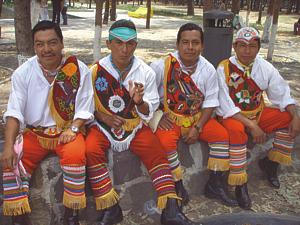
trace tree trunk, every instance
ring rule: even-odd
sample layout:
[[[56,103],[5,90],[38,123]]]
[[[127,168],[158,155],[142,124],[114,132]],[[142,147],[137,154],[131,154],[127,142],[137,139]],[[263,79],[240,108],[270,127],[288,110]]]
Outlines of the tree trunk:
[[[296,1],[297,0],[290,0],[288,1],[287,14],[290,14],[292,11],[293,6]]]
[[[109,14],[109,8],[110,0],[105,0],[105,8],[103,20],[103,24],[108,24]]]
[[[71,6],[71,0],[69,0],[69,6]]]
[[[262,13],[263,9],[263,4],[262,0],[260,0],[260,1],[259,5],[260,3],[259,8],[258,19],[256,23],[259,24],[261,24]]]
[[[213,0],[203,0],[203,12],[208,11],[214,9],[214,4]]]
[[[187,15],[190,16],[194,16],[194,0],[187,0]]]
[[[93,56],[94,62],[96,62],[100,59],[101,55],[101,45],[102,27],[102,18],[103,4],[103,0],[94,0],[96,1],[96,5],[95,22],[95,28],[94,39],[94,43]]]
[[[267,56],[268,61],[269,60],[272,60],[273,52],[274,52],[274,48],[276,37],[276,35],[278,27],[278,21],[279,13],[281,5],[282,0],[274,0],[273,17],[273,22],[271,30],[271,35],[269,45]]]
[[[14,3],[14,12],[15,34],[16,44],[17,50],[19,66],[23,63],[25,59],[34,55],[33,44],[33,42],[31,32],[31,27],[30,6],[30,1],[19,0],[15,0]]]
[[[147,0],[147,4],[146,2],[147,6],[147,12],[146,25],[146,29],[150,29],[150,25],[151,11],[151,0]]]
[[[93,0],[90,0],[89,3],[89,9],[91,9],[92,1]]]
[[[300,0],[299,0],[296,2],[296,6],[295,13],[297,13],[298,14],[300,10]]]
[[[232,8],[231,11],[235,14],[233,15],[238,15],[240,10],[240,0],[232,0]]]
[[[116,10],[117,0],[112,0],[111,8],[110,17],[111,22],[112,21],[116,21]]]
[[[251,1],[249,0],[247,0],[247,6],[246,21],[246,26],[249,26],[249,18],[251,11]]]
[[[270,34],[270,29],[272,24],[273,16],[274,0],[269,0],[269,2],[267,12],[266,20],[265,20],[263,32],[262,37],[262,42],[268,43],[269,42]]]
[[[0,0],[0,17],[1,19],[2,10],[2,6],[3,2],[4,1]],[[1,25],[0,27],[0,39],[1,37]]]

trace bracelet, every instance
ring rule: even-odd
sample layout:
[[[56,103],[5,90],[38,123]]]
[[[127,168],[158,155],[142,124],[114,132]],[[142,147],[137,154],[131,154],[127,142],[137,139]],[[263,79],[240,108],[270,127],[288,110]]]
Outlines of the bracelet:
[[[135,103],[136,106],[142,106],[140,105],[144,104],[144,100],[142,99],[139,103]]]

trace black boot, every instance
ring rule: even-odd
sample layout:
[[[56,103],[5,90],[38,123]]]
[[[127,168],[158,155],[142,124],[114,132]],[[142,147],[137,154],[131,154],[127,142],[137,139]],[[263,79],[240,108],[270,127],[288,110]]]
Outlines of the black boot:
[[[180,209],[177,201],[179,200],[175,199],[168,198],[166,206],[166,208],[162,210],[161,219],[161,224],[164,225],[200,225],[202,224],[198,223],[193,222],[186,217]]]
[[[12,225],[32,225],[32,224],[28,215],[29,214],[25,214],[17,216],[12,216]]]
[[[231,198],[229,194],[227,189],[227,185],[224,180],[224,178],[225,172],[217,171],[210,171],[210,176],[208,181],[205,186],[205,190],[204,193],[207,198],[214,198],[220,200],[221,200],[222,203],[228,206],[237,206],[238,204],[236,200]]]
[[[268,157],[266,157],[264,158],[259,160],[259,164],[258,162],[260,168],[266,175],[268,180],[272,187],[279,188],[280,188],[280,184],[277,173],[278,168],[279,164],[279,163],[269,160]]]
[[[76,210],[69,208],[65,207],[64,217],[64,221],[63,224],[66,225],[80,225],[79,220],[78,210]]]
[[[101,217],[100,223],[97,223],[97,225],[111,225],[119,223],[123,220],[123,217],[122,210],[118,203],[114,205],[113,206],[103,210],[101,210],[100,214],[102,218]]]
[[[251,200],[248,193],[247,183],[246,183],[242,185],[237,185],[235,189],[235,192],[238,203],[239,206],[244,209],[251,209]]]
[[[189,197],[188,193],[185,188],[183,184],[183,181],[181,180],[175,182],[175,186],[176,192],[178,197],[182,198],[181,204],[182,206],[186,206],[187,205],[189,201]]]

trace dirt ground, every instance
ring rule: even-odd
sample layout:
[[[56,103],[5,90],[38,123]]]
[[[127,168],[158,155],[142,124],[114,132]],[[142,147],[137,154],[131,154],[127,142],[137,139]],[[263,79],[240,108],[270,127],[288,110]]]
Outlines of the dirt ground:
[[[300,179],[299,170],[293,169],[285,169],[280,178],[282,186],[279,190],[270,189],[261,176],[251,175],[249,187],[253,204],[252,211],[289,215],[300,216]],[[177,31],[181,25],[191,20],[191,18],[182,18],[158,16],[154,16],[151,21],[151,30],[144,29],[145,25],[145,19],[133,19],[137,26],[139,43],[136,51],[136,55],[142,58],[148,63],[174,50]],[[275,45],[275,50],[273,60],[275,67],[279,69],[283,77],[289,82],[293,96],[294,96],[300,104],[300,56],[299,52],[300,46],[300,36],[294,36],[292,32],[293,28],[293,23],[297,20],[297,16],[285,15],[281,15],[279,21],[279,28]],[[87,64],[93,64],[93,40],[94,12],[90,10],[79,10],[72,12],[68,12],[74,16],[69,19],[69,26],[62,26],[64,38],[65,51],[76,55]],[[13,22],[9,21],[2,25],[2,39],[0,39],[0,120],[6,107],[10,86],[10,81],[7,79],[11,73],[11,69],[15,69],[17,65]],[[220,214],[225,213],[239,212],[243,211],[239,207],[233,208],[224,206],[215,201],[206,199],[204,196],[193,196],[190,204],[186,207],[185,211],[190,218],[201,218],[205,216]],[[133,215],[127,211],[127,215],[121,225],[150,224],[152,220],[145,215]],[[107,37],[107,26],[103,25],[102,56],[106,55],[108,51],[105,47],[105,40]],[[254,24],[257,18],[257,13],[250,13],[250,24]],[[267,52],[268,44],[262,44],[261,55],[265,57]],[[126,11],[118,11],[118,19],[127,17]],[[0,125],[0,140],[3,139],[3,125]],[[300,141],[297,140],[296,151],[300,151]],[[195,13],[201,15],[202,11],[197,9]],[[242,16],[245,16],[245,12],[241,12]],[[75,18],[76,15],[81,18]],[[264,21],[265,17],[261,20]]]

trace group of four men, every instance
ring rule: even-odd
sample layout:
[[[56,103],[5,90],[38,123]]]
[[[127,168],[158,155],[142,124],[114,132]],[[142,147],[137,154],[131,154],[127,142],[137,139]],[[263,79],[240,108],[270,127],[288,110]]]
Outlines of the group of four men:
[[[199,139],[208,142],[209,148],[208,168],[211,174],[205,188],[205,196],[219,199],[225,204],[249,209],[252,205],[247,191],[246,154],[247,131],[249,131],[256,143],[264,143],[267,133],[275,132],[274,145],[267,157],[258,162],[273,186],[279,187],[277,168],[279,163],[290,164],[294,138],[300,131],[300,121],[295,108],[295,102],[290,96],[289,87],[273,66],[257,55],[260,47],[260,41],[257,31],[252,28],[244,28],[239,31],[233,46],[237,55],[222,62],[217,70],[200,54],[203,48],[203,30],[197,25],[190,22],[180,27],[177,37],[177,51],[158,61],[151,63],[152,69],[134,55],[137,44],[137,32],[134,24],[127,20],[118,20],[110,27],[107,46],[110,50],[110,54],[97,62],[90,70],[74,56],[67,57],[62,54],[63,44],[63,36],[58,25],[49,21],[42,21],[35,26],[32,31],[36,56],[32,57],[15,71],[12,77],[12,88],[5,117],[6,125],[4,150],[2,155],[4,199],[3,208],[4,215],[12,216],[13,224],[31,224],[28,215],[31,211],[28,200],[29,179],[39,162],[50,152],[54,152],[59,156],[63,174],[64,190],[63,203],[65,207],[64,224],[78,224],[78,210],[86,206],[84,187],[86,172],[92,188],[99,217],[98,225],[107,225],[119,223],[123,218],[122,211],[119,205],[119,197],[108,174],[106,153],[109,148],[119,152],[129,149],[140,158],[148,171],[158,196],[157,207],[162,210],[161,225],[187,225],[200,224],[190,221],[183,213],[180,206],[188,204],[189,196],[183,185],[183,174],[177,154],[177,143],[181,137],[188,144],[194,143]],[[15,151],[16,143],[21,140],[17,137],[21,128],[23,129],[23,153],[21,161]],[[229,170],[228,184],[236,186],[236,200],[231,198],[227,191],[227,185],[222,181]],[[265,107],[262,94],[265,90],[278,109]],[[217,111],[217,118],[212,117],[213,111]],[[148,127],[148,122],[157,126]]]

